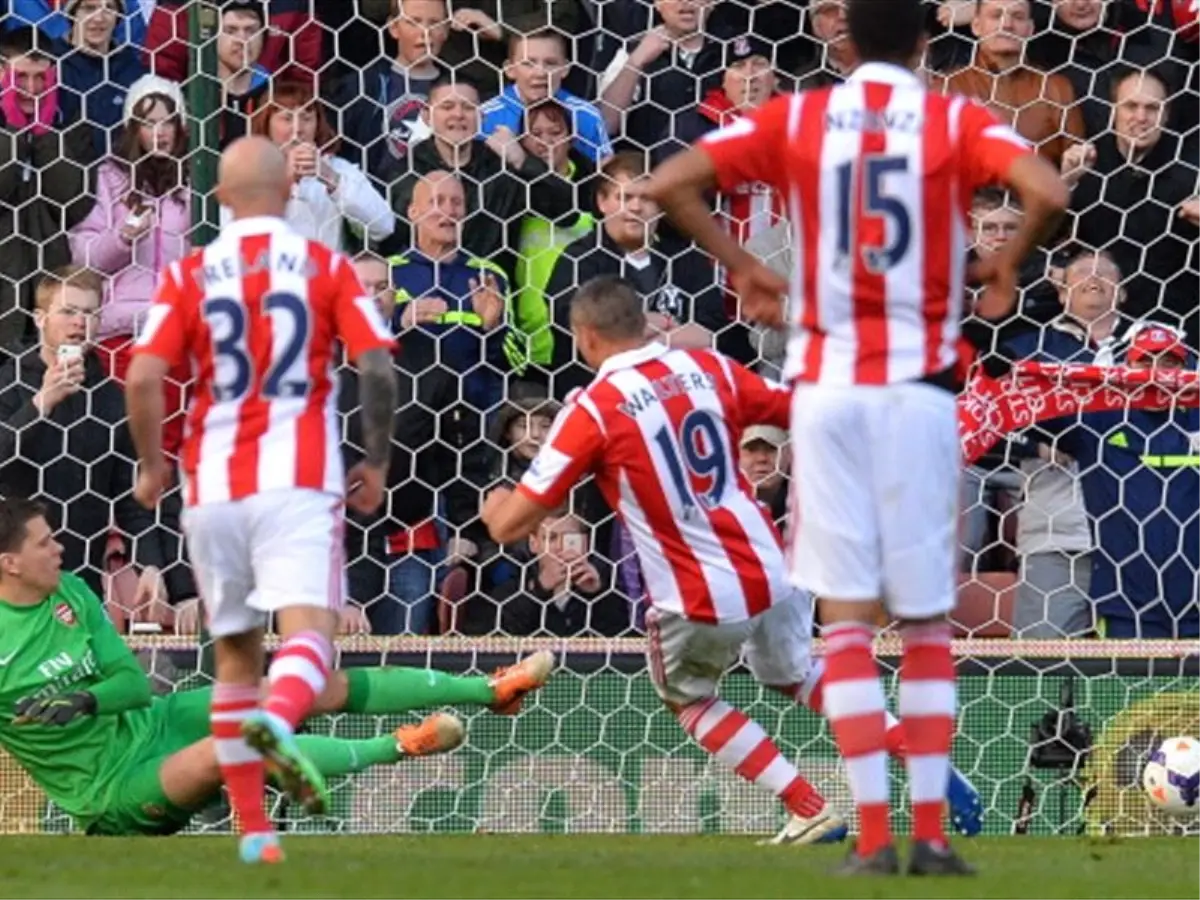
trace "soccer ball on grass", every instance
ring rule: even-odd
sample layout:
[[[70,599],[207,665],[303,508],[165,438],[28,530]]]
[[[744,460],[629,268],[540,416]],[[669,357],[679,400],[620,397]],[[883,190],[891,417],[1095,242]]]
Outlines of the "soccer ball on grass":
[[[1161,810],[1175,816],[1195,816],[1200,809],[1200,742],[1191,737],[1181,736],[1164,740],[1151,756],[1143,773],[1143,786],[1151,802]]]

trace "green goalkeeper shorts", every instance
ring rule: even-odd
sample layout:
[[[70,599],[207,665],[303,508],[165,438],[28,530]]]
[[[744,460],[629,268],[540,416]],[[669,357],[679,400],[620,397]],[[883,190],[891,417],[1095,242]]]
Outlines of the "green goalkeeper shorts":
[[[111,794],[114,799],[99,817],[89,823],[86,830],[89,835],[123,836],[172,834],[184,828],[198,810],[181,808],[166,797],[161,784],[160,772],[164,763],[170,756],[210,735],[211,689],[205,688],[180,692],[153,700],[152,712],[157,720],[157,726],[145,749],[127,769],[113,777]]]

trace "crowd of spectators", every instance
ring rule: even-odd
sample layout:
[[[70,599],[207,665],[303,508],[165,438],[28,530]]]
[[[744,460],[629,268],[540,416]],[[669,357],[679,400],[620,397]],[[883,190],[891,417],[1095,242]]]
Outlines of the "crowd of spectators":
[[[840,0],[216,0],[216,108],[188,109],[198,55],[188,42],[193,0],[0,0],[0,492],[47,499],[65,539],[65,564],[93,582],[122,626],[189,631],[197,625],[195,590],[180,532],[178,490],[153,514],[129,500],[133,464],[120,386],[160,270],[192,249],[196,228],[195,122],[215,116],[221,147],[247,132],[266,136],[284,151],[295,184],[286,219],[300,232],[347,252],[399,338],[396,368],[401,387],[386,512],[347,529],[351,605],[344,629],[385,634],[636,635],[647,604],[629,537],[590,485],[525,546],[496,548],[477,519],[481,491],[521,477],[568,392],[590,380],[566,329],[568,303],[578,284],[598,274],[622,274],[645,296],[651,336],[680,347],[712,347],[777,376],[782,338],[742,320],[723,273],[631,188],[665,157],[784,92],[841,83],[857,66]],[[1200,326],[1197,255],[1200,161],[1197,9],[1189,0],[929,0],[930,38],[921,75],[929,87],[978,97],[1058,167],[1072,188],[1071,210],[1059,233],[1028,261],[1017,312],[986,335],[991,354],[1011,359],[1126,363],[1131,334],[1162,325],[1173,341],[1153,362],[1195,368]],[[1195,636],[1200,630],[1200,425],[1194,411],[1149,410],[1107,419],[1093,416],[1014,436],[963,473],[962,579],[1011,572],[1013,603],[991,609],[989,627],[1024,637]],[[713,213],[772,266],[791,271],[791,236],[782,199],[763,186],[713,200]],[[786,530],[787,434],[753,427],[742,438],[740,468]],[[986,257],[1013,234],[1023,212],[1003,191],[984,190],[972,202],[973,256]],[[179,450],[191,372],[173,372],[169,389],[166,447]],[[358,451],[355,372],[342,366],[340,403],[348,464]]]

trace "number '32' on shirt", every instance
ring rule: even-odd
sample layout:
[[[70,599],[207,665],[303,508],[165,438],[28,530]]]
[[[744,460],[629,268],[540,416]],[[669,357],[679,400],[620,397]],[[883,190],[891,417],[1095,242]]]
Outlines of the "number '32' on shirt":
[[[171,265],[164,275],[134,352],[155,354],[173,366],[189,359],[195,376],[181,461],[187,505],[228,501],[279,488],[300,487],[341,495],[344,485],[337,416],[337,343],[343,343],[351,360],[372,349],[393,347],[394,340],[347,258],[325,246],[296,234],[282,220],[263,217],[231,222],[210,245]]]

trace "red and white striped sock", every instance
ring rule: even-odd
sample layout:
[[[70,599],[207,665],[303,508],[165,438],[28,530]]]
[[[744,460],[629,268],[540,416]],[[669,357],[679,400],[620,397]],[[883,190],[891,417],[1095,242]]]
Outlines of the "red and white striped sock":
[[[818,659],[813,662],[809,675],[804,682],[796,687],[793,695],[796,702],[819,715],[824,716],[824,688],[825,666],[823,660]],[[885,746],[889,756],[902,761],[906,754],[903,728],[899,720],[885,709]]]
[[[903,649],[898,702],[908,747],[907,766],[913,815],[913,836],[915,840],[942,843],[946,842],[943,813],[950,771],[949,754],[953,737],[956,707],[955,670],[950,648],[951,632],[948,622],[904,626],[901,630]]]
[[[288,638],[274,656],[268,669],[269,693],[263,708],[285,721],[295,730],[310,713],[317,697],[324,689],[333,657],[333,647],[328,638],[316,632],[305,631]]]
[[[679,721],[686,731],[707,751],[742,778],[766,788],[780,798],[791,813],[807,818],[817,815],[825,807],[825,801],[819,793],[780,752],[761,727],[738,710],[718,699],[713,698],[690,704],[678,712]]]
[[[259,687],[218,683],[213,688],[210,718],[217,760],[239,828],[244,834],[270,832],[273,828],[264,810],[265,788],[265,775],[263,758],[244,741],[241,732],[242,721],[259,707]]]
[[[874,629],[866,624],[847,622],[824,626],[823,633],[826,643],[826,668],[823,686],[825,712],[846,767],[848,781],[859,813],[860,827],[857,851],[862,856],[869,856],[892,843],[889,817],[886,742],[886,719],[885,698],[873,652]]]

